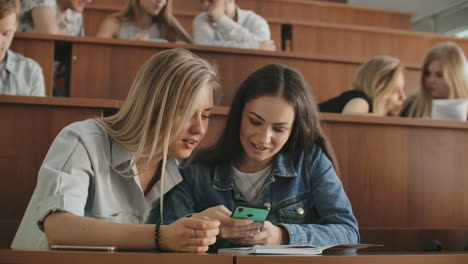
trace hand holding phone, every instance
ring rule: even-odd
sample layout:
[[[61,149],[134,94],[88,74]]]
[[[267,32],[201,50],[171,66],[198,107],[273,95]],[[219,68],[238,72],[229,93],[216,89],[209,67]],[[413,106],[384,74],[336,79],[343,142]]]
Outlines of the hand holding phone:
[[[245,204],[238,204],[235,208],[233,212],[231,217],[233,218],[240,219],[250,219],[254,221],[255,222],[264,222],[268,216],[269,210],[267,207],[259,205],[251,204],[247,204],[243,203]]]

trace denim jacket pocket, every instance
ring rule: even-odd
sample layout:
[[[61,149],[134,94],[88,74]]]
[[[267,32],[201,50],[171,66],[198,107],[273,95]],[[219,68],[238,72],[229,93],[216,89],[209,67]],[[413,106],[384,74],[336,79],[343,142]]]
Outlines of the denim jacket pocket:
[[[278,211],[280,217],[280,221],[283,223],[298,224],[305,223],[306,219],[308,219],[311,212],[313,208],[313,201],[309,199],[305,199],[298,200],[279,208]]]

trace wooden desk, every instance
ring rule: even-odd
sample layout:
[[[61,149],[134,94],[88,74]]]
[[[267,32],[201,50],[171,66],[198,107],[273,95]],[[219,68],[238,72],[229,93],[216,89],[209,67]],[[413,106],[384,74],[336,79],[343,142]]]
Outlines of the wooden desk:
[[[27,57],[34,59],[41,66],[43,71],[46,90],[46,96],[52,96],[53,80],[53,71],[55,43],[59,41],[64,39],[64,36],[60,36],[41,34],[33,33],[35,34],[25,33],[20,33],[16,33],[11,46],[12,50],[21,54]]]
[[[66,41],[72,45],[71,97],[122,99],[126,97],[135,76],[142,64],[149,58],[160,51],[177,47],[186,48],[203,58],[215,63],[221,76],[224,95],[222,105],[229,105],[235,92],[245,78],[253,72],[266,64],[275,63],[285,64],[299,70],[309,83],[316,97],[318,102],[331,98],[350,88],[355,73],[364,60],[348,59],[342,57],[280,52],[269,52],[252,50],[165,43],[133,41],[129,40],[67,37]],[[418,87],[420,73],[417,67],[409,66],[406,71],[407,93],[411,95]]]
[[[411,13],[397,11],[354,6],[344,4],[319,1],[301,0],[237,0],[237,3],[242,9],[251,10],[262,16],[268,21],[272,19],[301,20],[311,22],[319,22],[358,25],[412,30]],[[175,0],[173,3],[173,9],[176,16],[186,12],[197,14],[202,12],[200,2],[192,0]],[[122,10],[127,1],[117,0],[96,0],[86,7],[86,9],[98,9],[102,10],[107,9],[115,11]],[[84,19],[87,19],[85,14]]]
[[[298,52],[315,53],[345,57],[368,58],[379,55],[385,55],[397,57],[405,64],[410,65],[422,65],[425,56],[429,49],[440,42],[451,41],[456,43],[461,46],[465,53],[468,53],[468,40],[451,37],[446,35],[429,33],[415,32],[407,30],[388,29],[351,25],[343,25],[314,22],[288,21],[292,26],[292,44],[291,51]],[[280,24],[288,23],[287,21],[278,20],[273,23]]]
[[[404,63],[412,67],[420,67],[428,50],[439,42],[452,41],[460,45],[468,54],[468,40],[439,34],[416,32],[409,30],[394,29],[369,26],[323,22],[310,22],[293,19],[284,19],[280,18],[268,20],[271,33],[271,39],[275,41],[278,52],[282,47],[282,25],[291,25],[292,31],[292,38],[286,50],[301,53],[327,55],[339,58],[354,58],[358,60],[367,60],[374,56],[385,55],[397,57]],[[114,6],[107,6],[96,5],[86,9],[85,20],[85,27],[89,36],[94,36],[103,19],[107,16],[119,10]],[[178,20],[191,35],[192,33],[192,22],[197,12],[183,11],[177,13]]]
[[[38,97],[25,97],[0,95],[0,122],[4,129],[0,129],[0,170],[4,177],[0,189],[0,248],[8,248],[12,240],[25,211],[36,184],[38,170],[54,138],[63,127],[73,122],[102,115],[104,109],[117,109],[121,104],[114,100],[90,99],[59,98],[49,97],[44,98]]]
[[[420,264],[464,264],[468,262],[468,255],[463,252],[457,253],[445,253],[437,254],[419,253],[403,254],[399,253],[369,254],[364,253],[354,256],[247,256],[242,256],[207,254],[168,253],[125,252],[105,253],[103,252],[61,251],[35,251],[5,250],[0,250],[0,264],[9,264],[13,263],[18,264],[38,263],[57,264],[67,263],[74,264],[88,263],[117,264],[123,263],[156,264],[180,264],[184,263],[203,264],[278,264],[300,264],[304,263],[325,264],[352,264],[356,263],[363,264],[392,264],[397,263]]]
[[[307,263],[322,264],[393,264],[397,263],[414,264],[444,264],[448,263],[453,264],[463,264],[468,263],[468,254],[460,253],[429,254],[419,253],[415,253],[411,254],[384,254],[368,255],[346,256],[235,256],[236,264],[281,264],[285,263],[292,264],[303,264]]]
[[[70,264],[94,263],[107,264],[125,264],[129,263],[148,264],[175,264],[179,263],[202,264],[234,264],[234,257],[230,255],[202,254],[176,253],[163,253],[141,252],[113,252],[115,253],[99,252],[69,251],[33,251],[11,250],[4,249],[0,251],[0,264],[26,264],[30,263],[34,264],[38,263],[57,264],[61,264],[65,263]]]

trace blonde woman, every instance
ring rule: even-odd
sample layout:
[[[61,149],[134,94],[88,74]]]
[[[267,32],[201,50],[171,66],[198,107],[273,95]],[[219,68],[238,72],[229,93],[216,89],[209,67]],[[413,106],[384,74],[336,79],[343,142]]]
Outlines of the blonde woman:
[[[193,42],[188,34],[172,14],[172,0],[130,0],[125,8],[120,12],[110,16],[104,20],[97,34],[98,37],[143,40],[173,41],[180,40],[190,43]]]
[[[430,117],[432,106],[432,99],[453,99],[468,98],[468,73],[467,60],[461,48],[456,44],[452,42],[445,42],[437,45],[431,49],[424,59],[421,78],[421,88],[417,94],[409,98],[401,115],[408,117]]]
[[[13,249],[49,249],[50,245],[114,246],[118,248],[139,250],[152,249],[171,251],[204,252],[215,242],[220,222],[203,218],[183,218],[169,225],[150,224],[156,215],[164,213],[151,209],[162,204],[162,196],[182,181],[178,168],[177,159],[187,158],[202,139],[205,134],[213,104],[213,95],[219,85],[217,76],[213,67],[205,61],[183,49],[174,49],[161,52],[150,59],[142,66],[121,109],[113,116],[91,119],[71,124],[62,130],[53,143],[40,169],[36,188],[12,245]]]
[[[378,56],[373,58],[363,65],[358,71],[352,85],[354,89],[344,92],[339,96],[328,100],[318,105],[321,112],[329,112],[349,114],[353,114],[372,113],[379,116],[398,115],[406,97],[404,90],[404,82],[403,67],[398,59],[386,56]]]

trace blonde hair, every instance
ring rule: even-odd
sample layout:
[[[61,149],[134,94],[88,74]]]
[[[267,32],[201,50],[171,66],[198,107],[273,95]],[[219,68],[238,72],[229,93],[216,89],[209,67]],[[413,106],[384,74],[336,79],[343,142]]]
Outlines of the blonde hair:
[[[387,56],[378,56],[373,58],[360,67],[353,81],[352,85],[353,89],[362,91],[371,98],[372,102],[373,113],[380,115],[387,115],[388,110],[386,104],[387,99],[398,87],[396,84],[398,75],[403,74],[403,67],[401,64],[399,59]]]
[[[172,49],[158,53],[148,60],[139,70],[126,99],[120,110],[113,116],[96,119],[107,131],[111,137],[134,156],[129,167],[118,173],[128,173],[141,157],[147,159],[143,170],[147,168],[151,161],[157,159],[162,159],[161,186],[162,189],[169,146],[175,139],[185,123],[192,117],[196,110],[194,98],[198,97],[202,88],[209,84],[215,95],[219,86],[219,82],[215,68],[209,63],[190,52],[184,49]]]
[[[176,41],[177,36],[187,43],[192,43],[192,39],[175,17],[172,11],[172,0],[167,0],[166,5],[162,9],[158,15],[153,17],[153,23],[157,23],[162,36],[170,41]],[[131,22],[133,23],[141,16],[144,11],[140,4],[140,0],[130,0],[123,10],[113,15],[113,17],[117,18],[120,22]]]
[[[435,46],[429,51],[424,60],[420,82],[421,88],[417,94],[413,97],[414,103],[409,107],[408,116],[413,117],[429,117],[432,109],[432,96],[424,88],[425,79],[428,72],[429,64],[434,61],[439,61],[443,72],[443,78],[447,85],[449,91],[447,100],[448,99],[468,98],[468,73],[467,60],[462,49],[456,44],[456,43],[450,42],[444,42]],[[410,103],[412,100],[408,100]]]
[[[10,13],[15,13],[17,17],[18,18],[20,11],[20,7],[19,0],[0,0],[0,19],[2,19],[8,15],[12,14]]]

